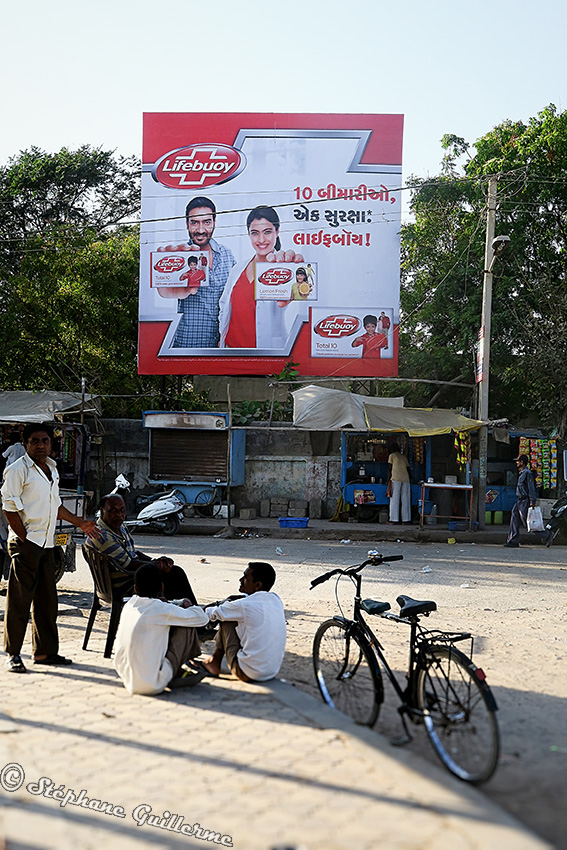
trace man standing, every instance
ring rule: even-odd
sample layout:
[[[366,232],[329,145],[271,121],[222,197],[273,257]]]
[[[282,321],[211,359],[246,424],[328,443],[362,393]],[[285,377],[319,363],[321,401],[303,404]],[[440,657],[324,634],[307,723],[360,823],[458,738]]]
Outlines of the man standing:
[[[231,268],[236,264],[232,252],[212,238],[216,223],[216,208],[213,202],[205,197],[196,197],[187,204],[186,211],[186,222],[189,238],[188,243],[159,247],[157,251],[208,251],[209,263],[209,285],[196,287],[158,287],[159,294],[165,298],[178,298],[178,313],[182,314],[172,345],[173,348],[217,348],[220,340],[219,327],[219,301],[226,284]]]
[[[149,565],[156,566],[160,571],[164,589],[163,596],[168,600],[188,598],[194,606],[197,602],[185,572],[182,568],[174,564],[173,560],[165,556],[154,560],[144,553],[136,549],[132,536],[124,524],[126,517],[126,507],[123,497],[117,494],[103,496],[99,503],[100,517],[97,521],[99,536],[87,540],[86,546],[109,558],[112,564],[111,578],[115,586],[120,588],[124,597],[133,593],[136,570],[142,566]]]
[[[88,537],[98,534],[94,521],[86,521],[69,512],[61,503],[59,495],[59,477],[56,464],[50,457],[53,430],[50,425],[29,424],[23,430],[23,441],[26,453],[5,470],[2,490],[3,510],[9,525],[8,551],[11,559],[5,614],[4,646],[8,656],[7,664],[11,672],[26,673],[20,654],[30,613],[32,617],[32,645],[35,664],[70,665],[72,661],[58,654],[57,607],[57,595],[55,578],[54,545],[56,521],[61,518],[81,529]]]
[[[517,500],[511,511],[510,526],[507,542],[503,545],[507,548],[519,548],[520,530],[522,526],[527,527],[527,516],[529,507],[534,507],[537,500],[537,493],[533,474],[528,465],[530,460],[526,454],[520,454],[516,461],[519,474],[516,490],[516,496]],[[551,531],[540,534],[542,542],[546,543]]]
[[[390,448],[390,453],[388,457],[388,480],[391,484],[391,490],[389,512],[389,523],[394,524],[400,523],[400,507],[402,523],[411,523],[411,493],[410,468],[408,460],[401,452],[398,443],[393,443]]]
[[[269,564],[262,562],[250,562],[241,579],[239,588],[242,596],[232,596],[223,602],[204,607],[211,622],[220,621],[220,627],[215,640],[216,646],[215,653],[196,666],[214,676],[220,675],[222,657],[225,656],[231,673],[241,680],[247,682],[266,681],[276,677],[284,656],[286,640],[286,625],[283,605],[279,596],[270,591],[276,579],[275,569]]]
[[[10,435],[9,439],[10,445],[2,454],[2,456],[6,461],[5,465],[6,469],[9,466],[25,454],[25,450],[20,439],[20,433],[17,431],[13,431]]]

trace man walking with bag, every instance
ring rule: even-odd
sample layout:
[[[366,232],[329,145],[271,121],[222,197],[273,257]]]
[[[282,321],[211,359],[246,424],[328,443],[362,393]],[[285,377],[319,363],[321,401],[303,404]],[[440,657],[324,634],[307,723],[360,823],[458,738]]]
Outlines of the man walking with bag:
[[[519,548],[520,530],[522,526],[528,527],[528,510],[536,507],[537,495],[533,473],[529,467],[529,459],[527,455],[522,454],[515,460],[519,474],[516,490],[517,500],[511,512],[510,527],[507,542],[503,545],[507,548]],[[546,543],[551,532],[545,532],[542,528],[540,532],[542,543]]]

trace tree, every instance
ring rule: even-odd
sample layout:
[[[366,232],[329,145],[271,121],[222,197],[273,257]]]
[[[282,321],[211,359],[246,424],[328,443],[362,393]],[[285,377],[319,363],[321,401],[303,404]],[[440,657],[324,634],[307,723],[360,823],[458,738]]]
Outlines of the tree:
[[[191,388],[164,386],[158,378],[138,376],[136,361],[139,250],[138,226],[121,222],[139,217],[140,168],[136,160],[85,146],[74,152],[64,149],[57,154],[47,154],[33,147],[13,158],[0,171],[0,350],[3,389],[49,389],[78,391],[85,376],[88,391],[109,396],[140,396],[131,400],[106,400],[105,415],[138,415],[149,406],[148,395],[159,397],[158,406],[171,404],[181,395],[184,406],[208,407],[204,396],[193,397]]]
[[[402,228],[403,277],[400,346],[402,371],[424,377],[450,380],[461,374],[471,383],[474,379],[474,348],[481,319],[486,207],[486,182],[489,175],[498,174],[497,232],[511,236],[512,249],[494,268],[490,394],[490,415],[521,419],[535,411],[545,425],[567,423],[567,383],[557,380],[567,352],[564,326],[567,304],[564,293],[566,280],[567,192],[567,112],[559,113],[552,104],[527,123],[506,121],[477,141],[475,155],[470,157],[467,142],[455,136],[446,136],[443,141],[446,154],[440,176],[430,180],[414,180],[412,207],[416,221]],[[467,404],[471,397],[455,388],[443,400],[443,404]],[[458,162],[463,156],[469,157],[462,167]]]

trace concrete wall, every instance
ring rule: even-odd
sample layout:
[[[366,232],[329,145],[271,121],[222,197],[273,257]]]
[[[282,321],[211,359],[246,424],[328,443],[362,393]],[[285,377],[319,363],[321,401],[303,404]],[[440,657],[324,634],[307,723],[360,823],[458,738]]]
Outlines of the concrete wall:
[[[235,502],[238,507],[253,507],[258,511],[261,499],[272,499],[280,497],[284,499],[322,499],[324,516],[331,516],[340,493],[340,434],[333,432],[313,432],[290,429],[269,429],[260,427],[247,431],[245,486],[235,491]]]
[[[294,458],[284,456],[262,455],[252,457],[247,455],[245,473],[245,484],[243,488],[237,488],[234,492],[234,500],[238,507],[253,507],[259,512],[261,499],[278,498],[299,500],[322,499],[324,516],[331,516],[340,492],[340,458],[300,456]]]

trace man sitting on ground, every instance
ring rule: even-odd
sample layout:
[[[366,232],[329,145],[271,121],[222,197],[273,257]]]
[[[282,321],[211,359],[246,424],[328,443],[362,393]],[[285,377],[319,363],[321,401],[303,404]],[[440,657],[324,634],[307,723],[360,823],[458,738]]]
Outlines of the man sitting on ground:
[[[154,560],[136,548],[132,536],[124,524],[126,517],[126,509],[124,500],[121,495],[112,494],[102,497],[99,504],[100,516],[96,523],[100,531],[100,537],[86,540],[86,546],[108,557],[112,563],[111,578],[115,587],[119,588],[124,596],[131,595],[134,587],[134,574],[139,567],[148,564],[156,566],[161,570],[164,587],[164,597],[168,600],[188,598],[194,606],[197,601],[185,572],[182,568],[174,564],[173,560],[165,556]]]
[[[286,626],[283,604],[279,596],[270,591],[276,579],[275,569],[269,564],[261,562],[250,562],[241,579],[239,589],[243,596],[231,596],[224,602],[206,606],[210,621],[220,621],[220,627],[215,640],[216,648],[213,654],[199,665],[211,675],[219,676],[222,659],[225,655],[231,673],[244,682],[258,682],[270,680],[277,675],[284,657],[286,638]]]
[[[173,688],[191,686],[199,682],[205,674],[185,669],[183,665],[200,654],[200,646],[195,627],[204,626],[209,620],[202,608],[193,604],[186,598],[180,606],[163,599],[163,573],[154,565],[143,565],[135,574],[134,594],[123,608],[115,644],[115,667],[128,693],[151,695],[160,693],[167,687]]]

